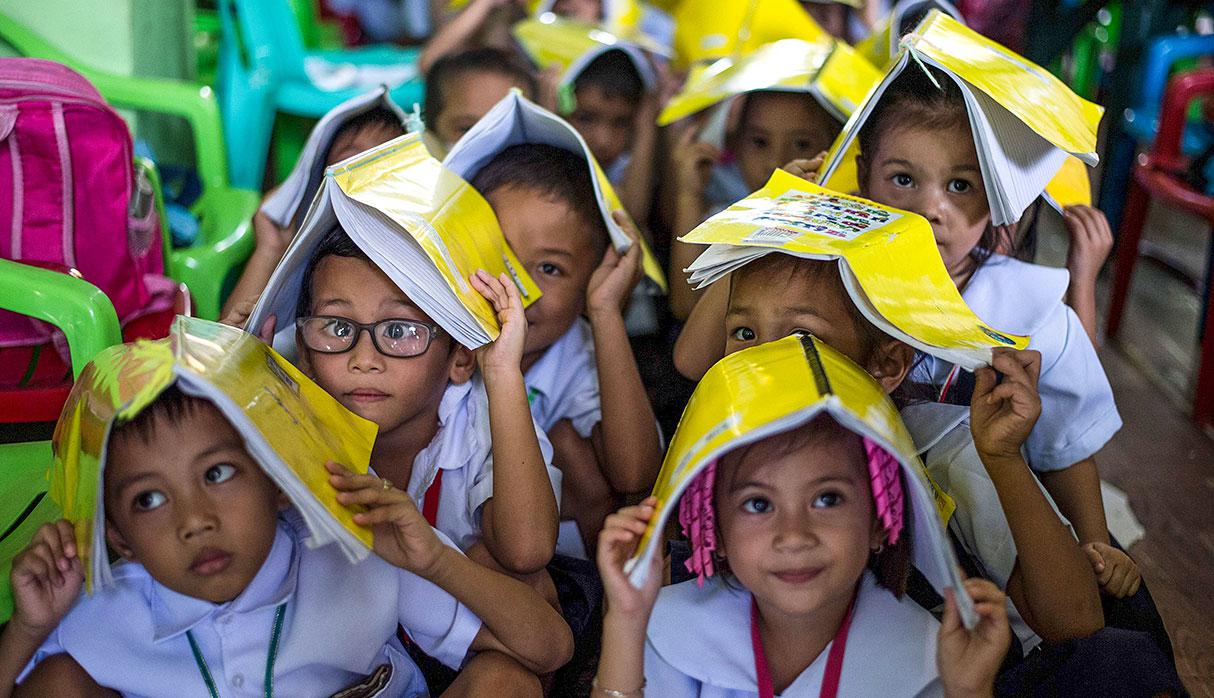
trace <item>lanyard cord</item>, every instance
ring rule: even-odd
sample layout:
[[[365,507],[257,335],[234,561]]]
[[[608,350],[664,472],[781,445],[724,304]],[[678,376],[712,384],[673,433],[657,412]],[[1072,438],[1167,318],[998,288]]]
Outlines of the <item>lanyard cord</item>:
[[[854,597],[831,645],[818,698],[836,698],[841,675],[842,663],[853,614],[855,601]],[[751,635],[759,698],[774,698],[774,687],[759,628],[757,603],[752,596],[751,613]]]
[[[285,601],[276,608],[272,632],[268,649],[264,682],[264,694],[266,698],[272,698],[273,670],[276,658],[286,607]],[[219,698],[218,690],[208,665],[191,631],[187,631],[186,635],[199,671],[208,690],[211,698]]]

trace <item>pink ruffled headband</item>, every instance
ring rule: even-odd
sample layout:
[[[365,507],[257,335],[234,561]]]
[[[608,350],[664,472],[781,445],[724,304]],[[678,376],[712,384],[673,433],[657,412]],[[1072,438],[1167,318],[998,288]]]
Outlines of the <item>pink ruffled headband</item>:
[[[691,554],[685,565],[688,571],[697,575],[697,582],[701,587],[706,579],[715,573],[713,558],[717,545],[713,499],[717,462],[713,461],[689,484],[680,501],[678,519],[684,533],[690,541]],[[897,543],[903,526],[904,495],[900,477],[900,464],[892,455],[872,440],[863,438],[876,514],[887,534],[887,542],[892,545]]]

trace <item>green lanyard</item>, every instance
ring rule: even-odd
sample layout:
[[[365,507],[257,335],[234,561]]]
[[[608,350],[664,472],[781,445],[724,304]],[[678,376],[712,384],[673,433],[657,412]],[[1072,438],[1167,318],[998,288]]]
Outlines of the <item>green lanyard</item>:
[[[286,606],[285,602],[276,608],[272,633],[268,650],[264,683],[264,694],[266,698],[272,698],[273,670],[276,658]],[[199,671],[207,687],[211,698],[219,698],[218,690],[205,659],[192,633],[188,630],[186,635]]]

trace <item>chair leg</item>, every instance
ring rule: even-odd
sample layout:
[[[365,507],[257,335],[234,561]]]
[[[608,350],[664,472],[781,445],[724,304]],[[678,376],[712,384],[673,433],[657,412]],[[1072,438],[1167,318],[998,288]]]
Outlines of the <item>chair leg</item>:
[[[1126,201],[1122,221],[1117,238],[1117,249],[1112,290],[1106,325],[1106,336],[1111,339],[1117,336],[1127,300],[1134,267],[1139,255],[1139,249],[1149,200],[1149,196],[1136,178],[1132,176]]]
[[[1207,269],[1203,299],[1204,313],[1201,322],[1201,340],[1199,352],[1198,371],[1193,406],[1193,421],[1199,428],[1214,429],[1214,299],[1210,296],[1214,288],[1214,229],[1212,229],[1210,251],[1207,261]]]

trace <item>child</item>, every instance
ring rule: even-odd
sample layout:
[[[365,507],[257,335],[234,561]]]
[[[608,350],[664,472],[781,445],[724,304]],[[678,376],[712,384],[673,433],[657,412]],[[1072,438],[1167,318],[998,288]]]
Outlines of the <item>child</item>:
[[[904,71],[886,90],[861,129],[858,165],[861,194],[877,202],[919,213],[930,221],[943,260],[966,301],[984,321],[1002,329],[1034,337],[1030,347],[1042,352],[1041,394],[1043,415],[1026,442],[1028,460],[1078,534],[1104,592],[1118,599],[1135,593],[1141,580],[1136,564],[1125,553],[1110,544],[1094,455],[1121,426],[1109,385],[1082,323],[1062,301],[1066,288],[1066,274],[996,254],[1003,232],[990,226],[990,212],[963,96],[951,78],[937,71],[931,76],[918,69]],[[926,356],[919,379],[929,382],[947,402],[953,366]],[[1073,213],[1066,218],[1069,227],[1088,223],[1089,215]],[[968,396],[955,398],[964,405]]]
[[[221,682],[226,694],[264,682],[265,694],[326,695],[349,687],[409,696],[427,696],[426,684],[397,639],[397,623],[420,645],[454,668],[462,665],[470,653],[490,650],[527,668],[516,675],[520,690],[539,691],[532,672],[550,671],[567,659],[572,643],[561,619],[526,585],[471,562],[433,532],[404,493],[374,476],[353,474],[333,462],[326,466],[340,503],[364,507],[354,522],[373,528],[375,555],[352,566],[336,545],[308,546],[308,528],[246,447],[241,436],[213,404],[171,386],[130,420],[116,423],[108,438],[100,492],[105,508],[105,538],[122,561],[113,570],[114,583],[77,599],[85,572],[72,528],[66,521],[45,525],[13,563],[12,578],[17,611],[0,639],[0,695],[7,695],[21,672],[20,694],[41,695],[83,669],[98,686],[136,695],[215,695]],[[476,693],[482,669],[501,666],[492,660],[464,674],[451,695]],[[60,443],[56,452],[70,460],[80,442]]]
[[[673,203],[672,242],[669,276],[671,280],[671,310],[678,319],[686,319],[700,294],[679,280],[687,278],[683,271],[700,252],[699,247],[678,241],[677,237],[693,229],[708,217],[763,186],[774,170],[787,163],[813,158],[827,149],[841,130],[842,124],[822,108],[811,94],[796,92],[760,91],[744,95],[737,127],[727,141],[735,161],[723,164],[721,152],[708,143],[699,141],[698,127],[691,123],[683,126],[672,154],[672,177],[677,195]]]
[[[606,226],[600,214],[587,163],[581,155],[552,145],[529,143],[505,147],[472,176],[471,184],[487,199],[497,215],[507,241],[544,294],[525,311],[529,329],[522,362],[533,416],[554,443],[553,461],[564,471],[564,516],[575,520],[589,551],[606,515],[617,507],[615,492],[632,493],[651,488],[662,455],[656,422],[625,331],[622,307],[640,274],[641,246],[634,243],[622,257],[610,245]],[[617,223],[628,226],[627,216],[616,216]],[[578,556],[577,548],[565,548],[561,551]]]
[[[658,590],[658,560],[654,560],[642,589],[634,588],[622,569],[654,514],[656,497],[611,517],[599,543],[598,560],[608,597],[602,658],[595,686],[604,693],[668,696],[717,695],[724,696],[820,695],[935,694],[942,692],[988,695],[1009,639],[1002,595],[991,584],[975,580],[965,584],[981,621],[971,634],[961,629],[952,590],[948,589],[943,629],[931,615],[904,596],[912,554],[944,567],[950,563],[937,527],[912,509],[932,504],[915,475],[905,471],[896,457],[872,440],[846,428],[830,413],[778,428],[751,442],[747,438],[715,457],[688,485],[679,503],[679,520],[693,543],[688,568],[700,578]],[[754,392],[729,406],[738,423],[760,424],[779,415],[750,413],[746,401],[770,399],[783,406],[774,391],[785,389],[760,372],[768,366],[733,363],[728,368]],[[692,400],[683,424],[715,425],[718,417]],[[939,656],[928,638],[939,634]]]
[[[240,277],[224,305],[222,315],[226,324],[240,325],[248,315],[294,236],[303,216],[319,185],[319,176],[311,178],[309,189],[302,199],[303,204],[288,226],[279,226],[260,209],[253,219],[256,245]],[[405,130],[399,115],[386,107],[377,106],[351,118],[336,131],[330,144],[322,155],[323,163],[319,170],[404,134]]]
[[[423,114],[427,127],[427,147],[435,158],[441,159],[455,142],[513,88],[517,88],[530,98],[534,98],[537,89],[535,77],[527,66],[513,52],[492,48],[479,48],[446,55],[436,60],[426,74],[426,90],[423,107]]]
[[[403,486],[420,507],[433,513],[433,524],[475,560],[494,565],[546,588],[544,569],[555,549],[561,473],[550,465],[552,448],[530,417],[520,366],[529,333],[515,285],[483,274],[470,280],[493,303],[503,327],[498,340],[476,353],[459,344],[381,271],[339,227],[320,242],[304,273],[296,317],[296,340],[301,368],[349,410],[379,425],[370,465],[377,474]]]

